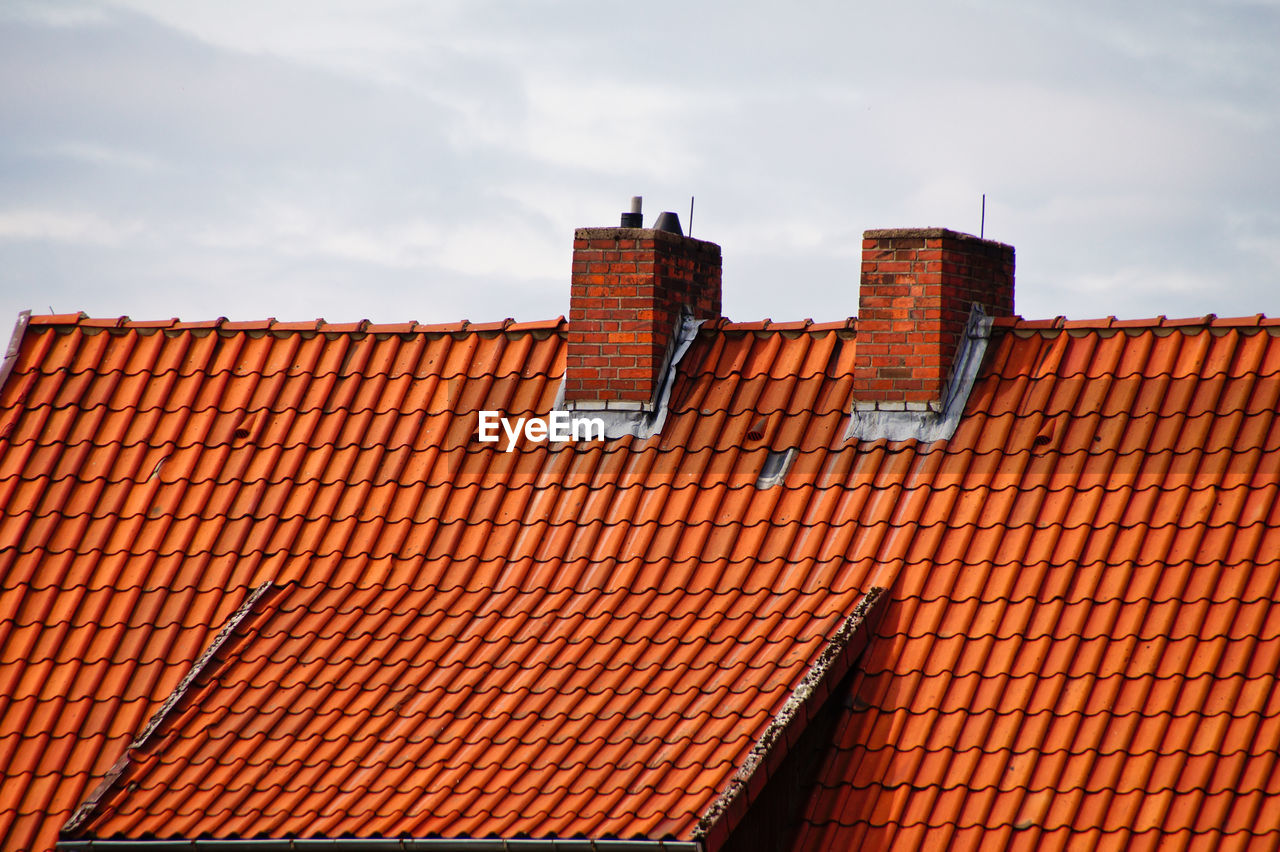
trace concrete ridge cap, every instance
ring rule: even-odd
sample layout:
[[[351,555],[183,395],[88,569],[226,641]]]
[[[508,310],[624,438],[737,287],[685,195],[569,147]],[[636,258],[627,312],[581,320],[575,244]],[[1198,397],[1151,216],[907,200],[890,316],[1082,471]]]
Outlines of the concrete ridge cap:
[[[1005,243],[942,227],[906,227],[898,228],[869,229],[863,232],[863,239],[914,238],[941,238],[968,241],[1007,248],[1013,250],[1013,246]]]
[[[650,239],[674,244],[683,243],[692,243],[714,248],[718,253],[721,248],[718,243],[693,237],[650,228],[634,228],[603,226],[576,228],[574,234],[575,239],[621,239],[625,240]]]

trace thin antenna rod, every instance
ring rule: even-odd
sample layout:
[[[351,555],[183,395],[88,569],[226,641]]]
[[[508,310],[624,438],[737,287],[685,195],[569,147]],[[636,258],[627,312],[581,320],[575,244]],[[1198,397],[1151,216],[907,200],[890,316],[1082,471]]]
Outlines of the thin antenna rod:
[[[691,195],[690,207],[689,222],[689,229],[688,236],[692,238],[693,230],[693,223],[694,201],[694,196]]]
[[[985,206],[986,196],[983,192],[982,197],[981,219],[980,224],[980,238],[984,238],[985,234]]]

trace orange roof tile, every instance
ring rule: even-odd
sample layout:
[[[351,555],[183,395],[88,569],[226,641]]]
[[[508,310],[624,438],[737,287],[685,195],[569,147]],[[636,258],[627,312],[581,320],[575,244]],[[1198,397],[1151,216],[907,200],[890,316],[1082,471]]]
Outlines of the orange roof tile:
[[[42,321],[34,320],[0,398],[5,626],[0,669],[18,680],[0,721],[3,740],[30,758],[9,763],[0,802],[6,849],[50,844],[54,833],[253,586],[265,580],[297,584],[297,598],[376,577],[393,589],[434,576],[446,591],[437,599],[423,586],[412,593],[463,622],[516,588],[533,590],[506,604],[516,618],[551,618],[550,609],[521,615],[520,606],[560,604],[582,638],[538,666],[563,666],[597,644],[646,681],[656,670],[715,672],[715,689],[705,694],[673,680],[649,712],[721,719],[727,730],[692,741],[682,727],[669,735],[712,762],[712,775],[698,782],[714,797],[804,672],[814,652],[866,589],[834,559],[782,562],[802,523],[795,490],[757,491],[753,482],[765,455],[763,444],[725,461],[746,430],[753,403],[727,396],[715,416],[721,435],[639,448],[626,441],[554,451],[530,446],[508,455],[472,441],[476,409],[490,407],[514,414],[548,411],[564,364],[561,323],[427,333],[369,327],[273,330],[266,324],[182,328]],[[841,400],[794,412],[811,453],[838,440]],[[678,599],[664,589],[685,580],[688,603],[663,619],[661,642],[629,652],[625,640],[656,625],[643,611]],[[796,650],[762,682],[740,682],[760,665],[749,657],[780,631]],[[797,373],[770,409],[785,412],[792,398],[815,399],[825,375],[813,366]],[[635,590],[614,590],[614,605],[636,611],[617,623],[597,604],[577,622],[568,615],[629,575]],[[826,364],[837,338],[829,333],[791,340],[792,359]],[[65,714],[67,680],[102,709]],[[692,399],[715,387],[712,370],[683,377]],[[740,362],[758,339],[741,335],[723,355],[725,365]],[[696,502],[708,510],[687,524],[668,507]],[[720,625],[714,642],[682,637],[708,623]],[[734,555],[703,554],[709,539],[721,550],[732,537],[742,542]],[[462,577],[481,593],[449,603]],[[583,687],[601,676],[589,658],[580,663]],[[50,728],[57,717],[80,726],[72,737]],[[705,575],[724,585],[695,592],[692,578]],[[42,746],[50,734],[68,743],[65,755]],[[729,640],[739,621],[752,625],[751,637]],[[813,579],[802,589],[789,585],[807,572]],[[672,424],[703,417],[693,409]],[[541,656],[558,650],[528,643]]]
[[[553,406],[564,363],[563,323],[444,326],[138,324],[34,317],[0,396],[0,839],[3,849],[45,848],[255,586],[273,584],[86,814],[77,836],[625,836],[731,839],[820,705],[811,704],[774,742],[769,727],[872,585],[891,589],[861,665],[838,691],[841,669],[821,679],[834,734],[794,826],[797,850],[875,842],[910,848],[991,844],[1038,846],[1278,842],[1280,829],[1259,802],[1275,793],[1277,584],[1280,579],[1280,349],[1272,321],[1002,323],[954,438],[933,444],[845,441],[856,341],[848,325],[708,323],[681,364],[661,436],[554,448],[520,442],[511,454],[474,440],[478,409],[541,415]],[[798,450],[780,485],[756,487],[769,450]]]
[[[947,503],[894,522],[905,545],[876,555],[899,563],[887,612],[837,715],[835,739],[812,783],[793,849],[892,848],[1129,849],[1172,843],[1181,848],[1273,848],[1280,840],[1280,819],[1260,803],[1280,794],[1280,777],[1272,771],[1280,721],[1276,671],[1280,665],[1280,516],[1275,509],[1280,485],[1280,340],[1251,318],[1226,328],[1213,321],[1166,331],[1170,323],[1131,324],[1117,335],[1011,327],[970,401],[970,409],[928,484],[928,500]]]

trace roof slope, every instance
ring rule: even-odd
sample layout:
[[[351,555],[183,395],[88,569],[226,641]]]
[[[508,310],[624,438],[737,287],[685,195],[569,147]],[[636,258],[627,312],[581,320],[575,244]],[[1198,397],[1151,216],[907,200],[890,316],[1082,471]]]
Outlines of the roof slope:
[[[241,551],[227,538],[198,539],[191,523],[183,527],[176,516],[218,515],[218,507],[201,498],[199,484],[187,490],[185,508],[174,511],[175,484],[189,479],[163,463],[174,454],[179,435],[166,436],[166,410],[191,411],[177,377],[202,373],[215,340],[189,337],[156,361],[161,335],[152,327],[121,334],[73,317],[45,317],[33,321],[0,392],[0,849],[50,849],[61,825],[177,683],[258,577],[259,554]],[[234,478],[235,459],[228,442],[189,436],[181,441],[209,444],[203,480]],[[216,399],[196,405],[215,419]]]
[[[844,559],[842,474],[818,478],[841,434],[852,356],[834,325],[786,334],[727,329],[708,335],[682,372],[664,440],[640,446],[628,440],[553,450],[539,444],[508,453],[474,441],[477,409],[543,414],[552,406],[564,361],[562,325],[452,328],[108,325],[63,319],[33,322],[4,393],[3,552],[11,612],[3,660],[12,677],[50,684],[0,716],[0,732],[31,756],[3,781],[21,803],[37,777],[53,789],[48,798],[4,810],[15,846],[46,843],[253,586],[267,579],[286,588],[264,599],[254,640],[216,682],[243,682],[255,699],[193,758],[196,776],[137,778],[142,795],[225,781],[234,798],[260,796],[252,818],[212,804],[195,820],[176,819],[163,801],[121,805],[96,831],[208,832],[217,836],[303,830],[282,820],[281,776],[307,779],[307,801],[287,805],[318,832],[688,835],[868,586]],[[121,660],[82,688],[99,710],[67,742],[74,755],[38,749],[61,705],[59,682],[80,672],[85,658]],[[418,766],[473,767],[474,801],[442,804],[448,773],[415,776],[398,797],[384,787],[411,752]],[[801,448],[793,482],[760,490],[757,477],[772,445]],[[130,609],[140,590],[156,589],[169,633],[152,629],[156,609]],[[155,659],[164,681],[135,685],[124,667]],[[540,798],[519,817],[497,802],[520,795]],[[745,437],[763,413],[774,423],[761,441]],[[213,602],[199,611],[184,605],[189,585]],[[153,743],[198,745],[177,731]],[[75,609],[92,588],[99,597],[90,613]],[[207,774],[209,757],[237,770]],[[586,807],[585,790],[613,794]],[[342,742],[355,751],[333,752],[318,743]],[[136,711],[125,720],[114,713],[127,700]],[[331,765],[296,775],[323,756]],[[601,776],[630,779],[611,788]]]
[[[909,848],[1018,842],[1046,848],[1167,838],[1278,842],[1258,797],[1274,793],[1277,625],[1280,350],[1273,320],[1080,324],[1005,322],[955,437],[933,444],[844,441],[855,347],[841,327],[706,326],[680,366],[669,419],[658,439],[503,452],[473,441],[476,409],[546,413],[563,367],[562,327],[245,327],[94,330],[86,321],[34,324],[0,402],[0,488],[7,489],[0,545],[5,584],[22,604],[50,555],[83,572],[49,587],[48,599],[0,640],[10,678],[28,676],[31,643],[110,650],[123,661],[151,630],[141,619],[100,647],[93,614],[75,608],[92,583],[112,608],[135,586],[187,575],[208,586],[217,625],[264,579],[275,583],[102,797],[86,829],[89,836],[355,834],[695,836],[698,818],[731,778],[822,648],[871,585],[890,586],[891,600],[852,687],[797,831],[798,849],[834,848],[872,840]],[[52,817],[0,808],[14,826],[37,826],[44,841],[124,745],[87,767],[56,751],[33,756],[32,775],[62,780]],[[0,717],[0,735],[21,744],[46,735],[55,689]],[[800,450],[778,487],[756,487],[770,448]],[[196,652],[158,641],[150,647],[176,681]],[[203,648],[214,631],[175,603]],[[80,670],[71,657],[42,664],[53,678]],[[0,793],[34,789],[15,774]],[[154,711],[165,692],[157,686],[142,703]]]
[[[898,528],[901,545],[880,555],[901,562],[885,617],[837,712],[836,735],[812,787],[794,850],[849,848],[932,849],[1275,849],[1280,842],[1280,812],[1266,805],[1280,795],[1280,688],[1280,342],[1273,326],[1032,330],[1024,322],[1003,340],[951,446],[967,446],[973,454],[961,470],[942,463],[924,488],[903,490],[898,504],[920,506]]]

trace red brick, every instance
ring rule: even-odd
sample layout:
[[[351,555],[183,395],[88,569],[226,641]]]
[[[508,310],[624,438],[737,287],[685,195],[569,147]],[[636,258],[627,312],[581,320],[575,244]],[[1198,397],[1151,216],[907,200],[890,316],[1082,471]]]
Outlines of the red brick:
[[[1012,315],[1014,253],[1009,247],[947,232],[939,236],[921,236],[919,229],[898,235],[882,231],[874,238],[864,235],[854,383],[854,399],[876,401],[939,401],[973,302],[978,302],[991,315]]]
[[[571,296],[569,342],[566,365],[566,395],[573,399],[623,399],[647,401],[652,398],[661,379],[662,362],[682,306],[687,306],[698,318],[713,319],[720,317],[720,248],[714,244],[649,231],[637,240],[632,229],[609,229],[603,234],[595,230],[589,239],[582,230],[575,235]]]

